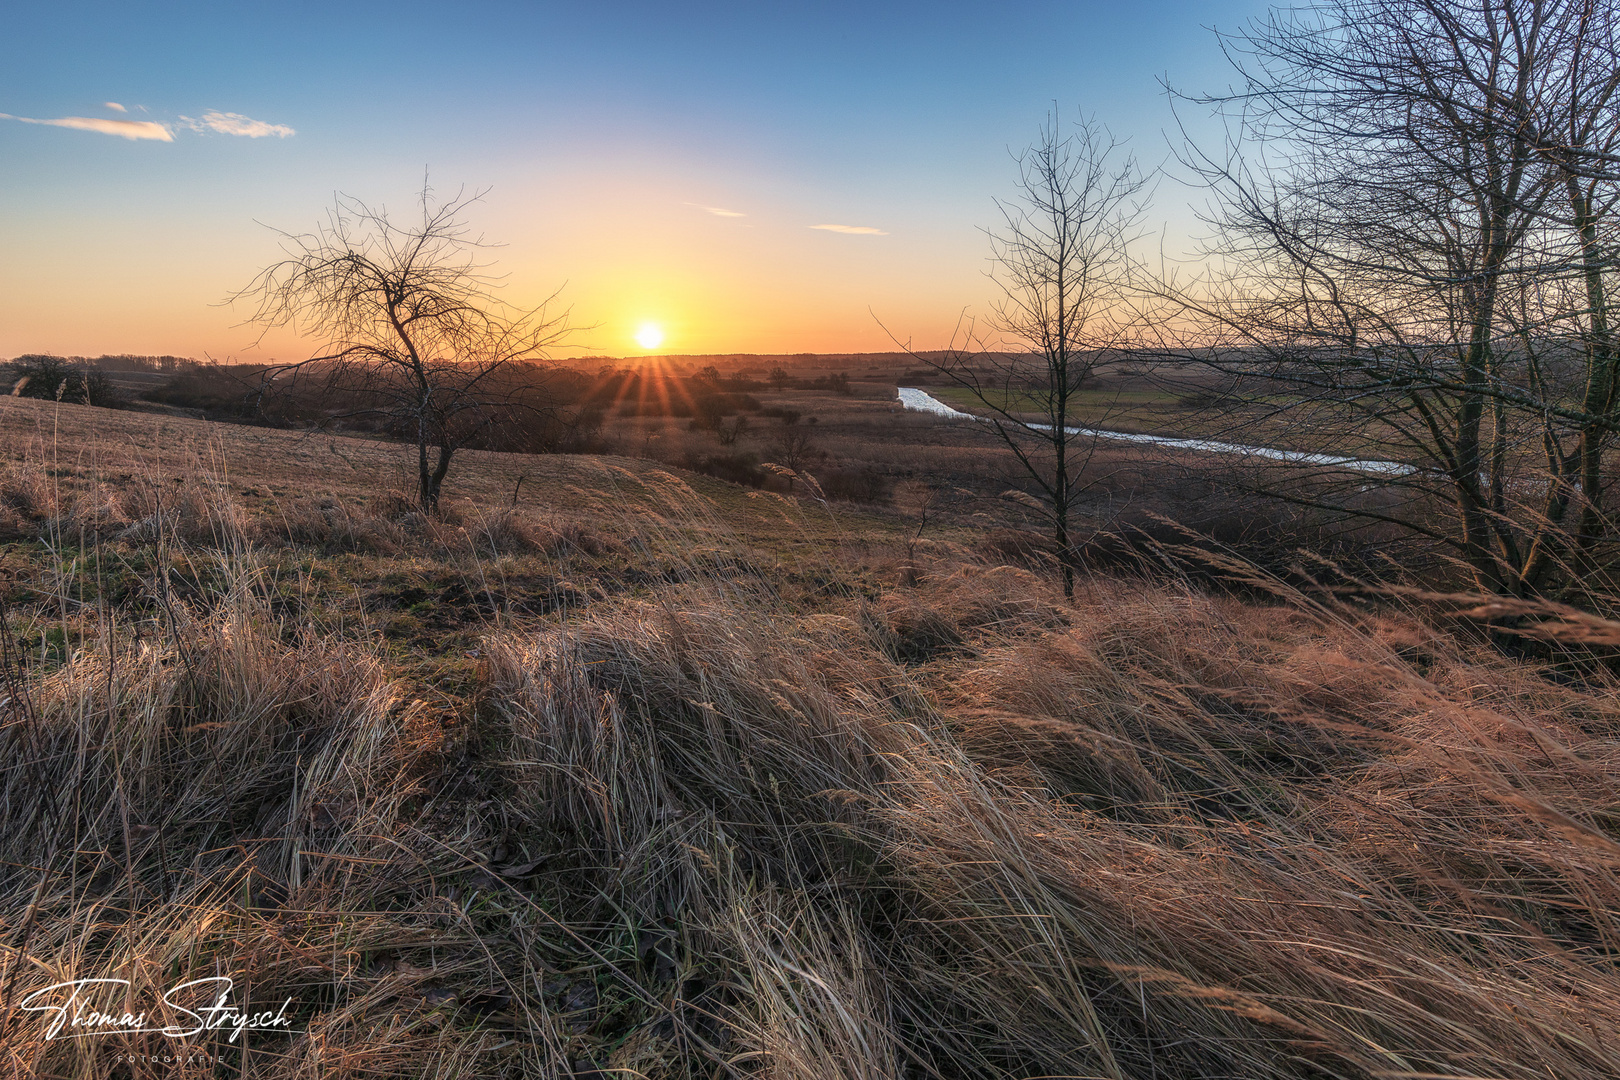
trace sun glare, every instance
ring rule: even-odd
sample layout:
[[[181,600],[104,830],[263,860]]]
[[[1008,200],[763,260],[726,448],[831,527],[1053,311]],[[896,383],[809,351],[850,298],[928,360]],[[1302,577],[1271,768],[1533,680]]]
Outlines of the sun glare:
[[[655,324],[649,323],[642,325],[635,334],[635,340],[644,349],[653,349],[661,345],[664,339],[664,333],[661,327]]]

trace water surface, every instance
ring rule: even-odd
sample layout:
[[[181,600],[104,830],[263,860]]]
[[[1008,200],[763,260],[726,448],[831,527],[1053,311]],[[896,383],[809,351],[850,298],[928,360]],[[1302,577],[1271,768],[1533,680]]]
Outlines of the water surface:
[[[1156,445],[1178,450],[1241,455],[1296,464],[1338,467],[1369,473],[1396,476],[1408,475],[1416,470],[1411,466],[1395,462],[1348,458],[1334,455],[1254,446],[1202,439],[1179,438],[1074,427],[1065,429],[1069,433],[1098,439]],[[907,409],[925,412],[947,418],[989,422],[987,418],[958,410],[917,388],[899,387],[899,401]],[[1028,427],[1038,430],[1052,430],[1050,425],[1031,423]]]

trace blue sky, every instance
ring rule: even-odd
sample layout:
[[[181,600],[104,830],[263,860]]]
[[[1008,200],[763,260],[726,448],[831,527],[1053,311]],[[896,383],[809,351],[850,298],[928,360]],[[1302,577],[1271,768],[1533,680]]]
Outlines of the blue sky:
[[[988,298],[983,232],[1016,175],[1008,153],[1030,142],[1054,101],[1066,112],[1093,111],[1148,164],[1165,158],[1172,119],[1158,80],[1214,89],[1228,78],[1208,25],[1232,29],[1263,6],[1223,3],[421,4],[16,5],[0,47],[0,114],[31,119],[160,124],[169,141],[0,119],[0,248],[0,353],[126,351],[251,356],[254,336],[220,300],[276,255],[274,237],[256,221],[295,230],[313,225],[335,190],[404,208],[427,169],[436,189],[490,188],[473,224],[507,246],[498,254],[514,300],[536,299],[563,285],[585,350],[632,352],[631,329],[650,318],[668,326],[670,351],[822,351],[885,347],[876,319],[922,346],[937,344],[962,309],[979,310]],[[1184,189],[1164,185],[1154,215],[1179,237],[1189,226]],[[302,346],[283,334],[261,347],[284,357]],[[868,227],[885,235],[813,230],[818,223]]]

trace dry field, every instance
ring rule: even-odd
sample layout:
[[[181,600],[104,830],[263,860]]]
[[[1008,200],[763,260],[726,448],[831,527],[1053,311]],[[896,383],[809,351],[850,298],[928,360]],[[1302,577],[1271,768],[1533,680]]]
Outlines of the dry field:
[[[72,496],[104,484],[116,488],[149,481],[180,482],[200,470],[224,485],[252,516],[270,521],[291,504],[306,498],[362,501],[390,493],[410,492],[414,485],[414,463],[408,448],[374,439],[214,423],[203,420],[57,404],[22,398],[0,398],[0,460],[47,471]],[[447,490],[455,502],[566,512],[598,502],[635,501],[639,484],[662,469],[657,462],[639,457],[504,454],[465,450],[456,460]],[[688,478],[700,495],[719,503],[742,535],[757,527],[766,536],[776,535],[780,514],[750,508],[746,495],[734,486],[699,476]],[[614,491],[615,476],[626,479],[628,492]]]
[[[746,426],[733,444],[722,445],[713,431],[693,430],[689,420],[658,416],[610,416],[601,434],[614,452],[678,466],[718,455],[743,455],[759,461],[790,461],[833,486],[842,478],[874,478],[859,500],[862,510],[891,506],[905,513],[931,488],[934,508],[948,519],[971,524],[980,531],[1009,520],[1034,527],[1034,515],[1021,517],[1006,493],[1030,487],[1028,476],[1013,454],[981,426],[902,409],[896,400],[893,381],[857,386],[852,396],[801,390],[753,392],[765,410],[788,410],[799,417],[791,426],[763,413],[745,416]],[[1237,461],[1099,439],[1075,449],[1084,487],[1077,513],[1096,528],[1161,513],[1208,529],[1232,513],[1232,496],[1212,483],[1216,474],[1231,470]],[[1156,425],[1118,424],[1120,431],[1161,427],[1185,435],[1196,416],[1188,410],[1167,410]],[[1101,422],[1124,419],[1105,409],[1090,418]]]
[[[918,531],[904,508],[856,508],[749,490],[635,460],[467,454],[452,471],[453,512],[429,521],[398,499],[400,446],[8,400],[0,403],[0,558],[5,603],[0,708],[0,1071],[27,1077],[292,1077],[1249,1078],[1596,1077],[1620,1073],[1620,686],[1600,671],[1562,681],[1404,612],[1331,606],[1276,585],[1244,602],[1176,583],[1094,574],[1066,604],[1042,569],[988,558],[970,516]],[[230,1027],[187,1035],[198,979],[231,977],[236,1005],[283,1015],[233,1040]],[[130,1030],[51,1029],[43,987],[94,977],[87,1009],[150,1014]]]

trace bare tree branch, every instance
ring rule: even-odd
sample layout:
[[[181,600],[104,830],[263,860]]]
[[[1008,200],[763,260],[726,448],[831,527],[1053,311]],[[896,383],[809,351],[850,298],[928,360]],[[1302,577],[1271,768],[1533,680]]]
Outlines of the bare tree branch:
[[[1180,96],[1180,102],[1216,108],[1228,121],[1228,143],[1217,150],[1189,144],[1181,159],[1211,190],[1212,271],[1196,282],[1162,291],[1179,305],[1177,333],[1163,335],[1163,357],[1220,369],[1251,407],[1286,408],[1296,429],[1317,441],[1355,440],[1359,455],[1406,461],[1412,470],[1383,483],[1410,493],[1404,525],[1454,540],[1478,588],[1509,595],[1581,593],[1606,582],[1615,529],[1605,502],[1610,477],[1605,463],[1618,430],[1616,352],[1608,317],[1619,256],[1615,211],[1620,202],[1620,30],[1613,7],[1595,0],[1327,0],[1312,7],[1277,12],[1222,42],[1242,84],[1224,95]],[[1320,504],[1343,512],[1354,509],[1323,486]]]

